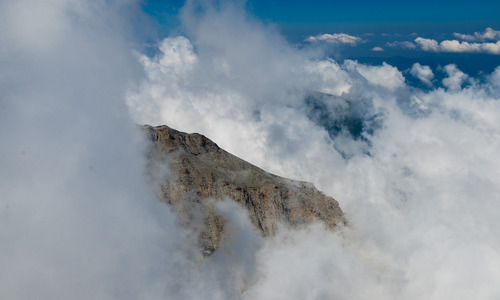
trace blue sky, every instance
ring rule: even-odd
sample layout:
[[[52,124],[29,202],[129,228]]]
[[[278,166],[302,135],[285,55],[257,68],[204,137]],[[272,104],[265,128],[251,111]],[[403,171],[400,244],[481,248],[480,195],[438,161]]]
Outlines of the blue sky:
[[[342,1],[300,1],[294,0],[290,1],[268,0],[270,1],[252,0],[247,3],[253,8],[256,15],[262,17],[267,17],[275,21],[290,23],[342,23],[357,22],[380,23],[392,22],[396,23],[419,22],[431,22],[436,23],[447,22],[498,21],[498,13],[500,6],[499,2],[482,0],[469,2],[424,0],[418,1],[370,1],[364,0]]]
[[[321,1],[317,0],[307,1],[289,0],[248,0],[247,5],[250,12],[260,19],[278,24],[284,30],[300,29],[323,30],[349,28],[353,30],[383,29],[397,31],[407,28],[415,28],[419,26],[428,30],[433,30],[435,25],[449,30],[453,27],[462,27],[456,29],[468,29],[474,31],[480,30],[487,26],[492,27],[500,25],[500,2],[488,0],[466,1],[434,1],[430,0],[412,1],[395,1],[391,0],[379,1],[360,0],[344,1]],[[148,0],[144,2],[145,12],[158,18],[163,25],[170,26],[174,25],[176,12],[183,6],[184,1],[178,0],[169,1],[157,0]]]
[[[246,5],[248,13],[263,22],[274,24],[283,35],[293,44],[307,46],[306,38],[317,35],[343,33],[361,39],[356,45],[337,43],[323,43],[323,47],[328,55],[338,60],[354,59],[371,64],[380,64],[385,61],[402,69],[407,68],[417,61],[425,63],[435,68],[448,63],[455,63],[465,71],[474,75],[491,72],[500,62],[500,55],[482,52],[444,51],[437,49],[433,51],[423,51],[422,45],[415,44],[416,37],[433,40],[439,43],[445,40],[455,40],[460,43],[497,42],[500,38],[487,41],[457,39],[454,33],[472,36],[475,32],[484,33],[486,29],[500,30],[500,1],[481,0],[462,2],[447,0],[437,1],[433,0],[403,1],[386,0],[382,1],[355,0],[349,1],[247,0]],[[159,38],[175,34],[182,34],[179,25],[178,13],[184,4],[182,0],[165,1],[159,0],[146,0],[143,5],[144,11],[151,16],[156,26]],[[402,46],[401,42],[410,42],[417,46],[411,49]]]

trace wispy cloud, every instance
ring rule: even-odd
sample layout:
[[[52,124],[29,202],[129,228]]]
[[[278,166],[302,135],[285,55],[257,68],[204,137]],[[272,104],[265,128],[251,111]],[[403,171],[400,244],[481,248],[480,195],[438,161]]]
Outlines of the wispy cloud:
[[[417,48],[417,47],[413,42],[409,41],[394,41],[396,42],[392,42],[386,43],[386,46],[392,48],[396,48],[409,49],[413,50]]]
[[[333,34],[323,34],[314,36],[310,36],[305,39],[305,41],[310,42],[318,42],[320,41],[335,44],[344,44],[352,46],[355,46],[365,41],[361,38],[356,36],[349,35],[344,33],[335,33]]]

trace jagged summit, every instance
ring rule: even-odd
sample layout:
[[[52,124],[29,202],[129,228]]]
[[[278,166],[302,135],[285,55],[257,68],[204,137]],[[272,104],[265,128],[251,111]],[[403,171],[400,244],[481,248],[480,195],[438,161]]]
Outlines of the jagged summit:
[[[225,220],[214,212],[210,199],[221,200],[230,198],[248,210],[252,222],[259,233],[263,236],[271,236],[275,234],[278,221],[293,227],[316,220],[322,221],[330,228],[345,222],[342,211],[336,200],[321,193],[310,183],[292,180],[271,174],[221,149],[218,145],[206,137],[197,133],[189,134],[164,126],[155,127],[144,125],[144,130],[152,145],[150,153],[150,167],[157,165],[168,164],[170,172],[161,179],[159,193],[162,201],[172,205],[190,220],[202,217],[204,226],[200,231],[200,241],[206,254],[210,254],[217,249],[224,234],[224,226]]]

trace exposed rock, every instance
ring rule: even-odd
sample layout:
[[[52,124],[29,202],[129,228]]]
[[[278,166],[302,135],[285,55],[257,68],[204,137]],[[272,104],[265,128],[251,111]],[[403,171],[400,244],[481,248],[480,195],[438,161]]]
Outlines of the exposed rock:
[[[161,179],[159,194],[163,201],[176,207],[192,224],[201,219],[200,240],[205,254],[209,255],[218,248],[220,242],[223,237],[225,220],[214,212],[213,200],[222,200],[230,198],[248,210],[252,222],[261,236],[271,236],[275,234],[278,221],[293,227],[316,220],[321,220],[330,228],[345,222],[342,211],[337,201],[321,193],[310,183],[287,179],[269,173],[225,151],[205,136],[196,133],[192,134],[183,133],[165,126],[153,127],[145,125],[144,130],[152,145],[150,153],[150,170],[167,163],[170,167],[168,174]]]

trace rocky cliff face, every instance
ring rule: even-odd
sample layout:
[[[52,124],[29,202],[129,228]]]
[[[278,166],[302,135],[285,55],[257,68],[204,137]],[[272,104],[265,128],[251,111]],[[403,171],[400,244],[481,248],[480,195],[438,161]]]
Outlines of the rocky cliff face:
[[[163,201],[174,206],[190,225],[199,223],[199,240],[205,254],[209,255],[215,251],[224,235],[225,220],[213,209],[213,201],[223,200],[228,198],[236,202],[248,211],[252,222],[259,233],[263,236],[272,236],[276,231],[278,222],[294,227],[316,220],[322,221],[330,228],[345,222],[342,211],[337,201],[319,192],[312,184],[283,178],[269,173],[225,151],[203,135],[183,133],[165,126],[153,127],[145,125],[144,130],[148,139],[152,142],[149,154],[151,171],[165,164],[169,166],[168,172],[161,178],[159,194]]]

